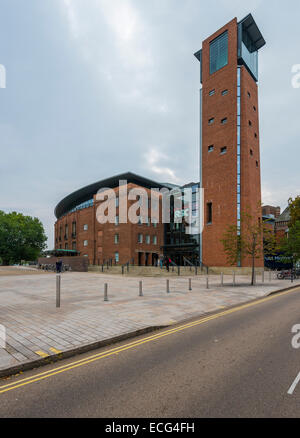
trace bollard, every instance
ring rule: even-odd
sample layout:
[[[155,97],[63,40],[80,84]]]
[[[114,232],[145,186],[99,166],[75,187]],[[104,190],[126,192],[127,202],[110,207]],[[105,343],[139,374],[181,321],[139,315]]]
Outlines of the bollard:
[[[102,264],[102,274],[104,271],[104,264]]]
[[[61,287],[61,276],[59,273],[56,277],[56,308],[60,308],[60,303]]]
[[[222,271],[221,276],[221,285],[223,288],[224,284],[224,275]]]
[[[235,287],[236,283],[236,274],[234,270],[233,272],[233,287]]]
[[[170,291],[169,280],[166,280],[166,291],[169,295]]]
[[[192,291],[192,281],[193,280],[189,279],[189,291]]]
[[[206,289],[209,289],[209,278],[207,275],[206,280]]]
[[[271,282],[271,271],[269,271],[269,282]]]
[[[199,267],[195,266],[195,274],[197,277],[198,273],[198,268]]]
[[[124,266],[122,264],[122,275],[124,275]]]
[[[105,283],[104,288],[104,301],[107,302],[108,302],[108,284]]]
[[[178,276],[180,276],[180,266],[178,266]]]
[[[142,297],[143,297],[143,290],[142,281],[140,281],[139,284],[139,296]]]
[[[265,282],[264,269],[262,272],[262,283],[264,283]]]

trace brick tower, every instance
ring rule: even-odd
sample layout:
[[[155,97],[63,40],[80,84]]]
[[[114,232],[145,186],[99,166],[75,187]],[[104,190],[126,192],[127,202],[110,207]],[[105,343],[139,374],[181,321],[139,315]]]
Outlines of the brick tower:
[[[246,209],[260,221],[262,216],[258,211],[258,206],[261,200],[259,125],[258,96],[258,50],[265,45],[265,41],[251,14],[239,22],[235,18],[208,38],[202,44],[202,49],[195,54],[201,65],[200,118],[201,133],[200,148],[200,178],[204,191],[204,230],[201,237],[200,249],[202,262],[209,266],[227,266],[228,262],[221,241],[225,228],[229,225],[240,224],[240,213]],[[241,260],[238,266],[250,266],[250,260]],[[259,260],[256,265],[263,266],[263,260]]]

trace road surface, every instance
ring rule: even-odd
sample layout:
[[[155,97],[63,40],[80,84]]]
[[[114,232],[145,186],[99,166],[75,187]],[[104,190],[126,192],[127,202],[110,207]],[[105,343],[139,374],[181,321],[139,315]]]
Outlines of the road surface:
[[[124,418],[159,417],[177,418],[254,417],[300,417],[300,385],[296,379],[300,371],[300,351],[292,347],[292,327],[300,322],[300,287],[298,289],[269,297],[228,310],[224,309],[218,314],[207,316],[111,346],[48,365],[0,382],[0,417],[79,417]]]

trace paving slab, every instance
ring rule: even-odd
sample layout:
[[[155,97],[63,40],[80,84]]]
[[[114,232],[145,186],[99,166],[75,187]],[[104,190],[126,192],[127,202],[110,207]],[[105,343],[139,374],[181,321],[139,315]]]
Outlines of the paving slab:
[[[60,355],[72,354],[128,337],[160,327],[168,326],[185,320],[256,299],[291,286],[291,282],[286,280],[277,280],[273,274],[270,282],[267,273],[263,284],[261,276],[256,287],[250,286],[250,278],[243,276],[236,276],[236,284],[234,288],[232,276],[224,276],[224,286],[220,286],[220,276],[214,275],[209,277],[209,289],[206,288],[206,276],[199,276],[168,278],[170,285],[170,293],[166,293],[166,279],[162,277],[154,278],[149,277],[141,278],[92,273],[63,273],[61,280],[61,307],[56,309],[56,274],[44,274],[38,275],[0,276],[0,324],[6,328],[6,348],[0,348],[0,376],[5,376],[22,369],[26,369],[44,362],[47,358],[55,359]],[[108,284],[108,302],[104,302],[104,283]],[[139,297],[139,281],[143,281],[143,297]],[[192,291],[189,291],[189,278],[192,278]],[[294,285],[300,285],[300,280],[295,280]]]

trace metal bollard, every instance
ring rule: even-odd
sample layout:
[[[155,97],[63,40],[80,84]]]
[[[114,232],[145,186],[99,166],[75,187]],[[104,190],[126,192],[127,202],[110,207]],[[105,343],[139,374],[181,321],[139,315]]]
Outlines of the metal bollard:
[[[264,283],[265,282],[264,269],[262,272],[262,283]]]
[[[56,308],[60,308],[60,303],[61,287],[61,276],[59,273],[56,277]]]
[[[207,275],[206,280],[206,289],[209,289],[209,278]]]
[[[124,275],[124,266],[122,264],[122,275]]]
[[[193,280],[189,279],[189,291],[192,291],[192,281]]]
[[[269,282],[271,282],[271,271],[269,271]]]
[[[180,266],[178,266],[178,276],[180,276]]]
[[[236,285],[236,274],[234,270],[233,272],[233,287],[237,286]]]
[[[221,285],[223,288],[224,284],[224,275],[222,271],[221,276]]]
[[[104,301],[107,302],[108,302],[108,285],[109,284],[105,283],[104,288]]]
[[[166,291],[169,295],[170,291],[170,287],[169,280],[166,280]]]
[[[198,268],[199,267],[195,266],[195,274],[197,277],[198,273]]]
[[[139,284],[139,296],[142,297],[143,297],[143,288],[142,281],[140,281]]]

